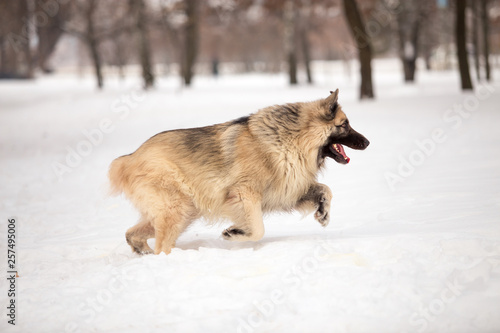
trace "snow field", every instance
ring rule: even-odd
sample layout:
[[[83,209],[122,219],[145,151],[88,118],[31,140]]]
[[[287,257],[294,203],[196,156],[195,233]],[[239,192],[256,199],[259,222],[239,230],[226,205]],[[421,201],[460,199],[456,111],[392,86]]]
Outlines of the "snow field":
[[[306,332],[496,332],[500,330],[500,136],[500,84],[478,85],[474,93],[461,93],[456,72],[419,72],[415,85],[403,85],[397,61],[381,59],[373,67],[385,69],[375,73],[376,101],[357,101],[357,80],[345,76],[339,64],[317,73],[316,85],[288,88],[285,75],[253,74],[213,78],[197,77],[193,89],[179,89],[177,78],[161,78],[155,91],[143,92],[134,78],[121,83],[110,78],[104,91],[96,92],[92,78],[46,77],[30,82],[0,81],[0,200],[0,249],[6,253],[7,218],[16,216],[18,241],[17,326],[8,325],[5,314],[0,322],[1,332]],[[138,212],[122,197],[107,196],[107,168],[114,158],[131,152],[152,135],[168,129],[203,126],[243,116],[268,105],[318,99],[339,87],[340,101],[353,127],[372,142],[366,151],[345,150],[352,161],[345,166],[329,161],[319,180],[331,187],[334,194],[330,225],[324,229],[310,216],[278,214],[265,217],[266,235],[257,243],[230,243],[219,237],[225,225],[209,227],[200,220],[183,234],[171,254],[140,257],[132,253],[124,238],[125,230],[137,222]],[[2,304],[6,304],[7,280],[0,282]],[[0,268],[7,272],[5,259]]]

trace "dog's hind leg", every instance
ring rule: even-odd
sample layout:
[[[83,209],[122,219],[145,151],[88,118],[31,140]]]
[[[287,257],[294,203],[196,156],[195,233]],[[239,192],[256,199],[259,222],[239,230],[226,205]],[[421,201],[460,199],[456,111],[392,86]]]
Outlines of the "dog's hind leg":
[[[154,214],[155,246],[154,253],[158,254],[162,252],[169,254],[175,245],[177,239],[180,235],[189,225],[192,222],[199,217],[199,212],[196,208],[191,198],[187,195],[171,187],[166,191],[162,191],[161,196],[162,204],[157,207],[158,211]]]
[[[177,239],[181,234],[197,216],[176,210],[174,211],[170,210],[168,213],[158,217],[155,221],[155,248],[154,253],[158,254],[162,252],[169,254],[175,245]]]
[[[142,214],[142,222],[128,230],[126,235],[127,241],[135,252],[142,253],[151,253],[158,254],[162,252],[169,254],[178,237],[192,221],[199,217],[199,212],[196,208],[191,197],[183,192],[181,186],[175,180],[167,181],[163,179],[155,179],[148,184],[141,184],[135,188],[134,192],[133,201],[135,205]],[[155,241],[154,252],[147,244],[147,238],[155,237]]]
[[[261,239],[264,234],[264,228],[261,203],[259,198],[250,192],[236,191],[231,191],[228,195],[226,205],[229,209],[228,213],[229,217],[234,223],[234,225],[224,231],[222,235],[224,239],[234,241],[256,241]]]
[[[154,252],[147,243],[147,239],[154,237],[155,233],[154,227],[152,225],[149,220],[148,220],[143,217],[139,223],[127,230],[126,234],[126,238],[127,242],[131,247],[133,251],[139,254],[150,254]]]
[[[307,213],[316,210],[314,217],[321,225],[325,227],[328,225],[330,217],[330,208],[332,196],[332,193],[329,187],[323,184],[315,183],[310,187],[308,191],[296,204],[295,209]]]

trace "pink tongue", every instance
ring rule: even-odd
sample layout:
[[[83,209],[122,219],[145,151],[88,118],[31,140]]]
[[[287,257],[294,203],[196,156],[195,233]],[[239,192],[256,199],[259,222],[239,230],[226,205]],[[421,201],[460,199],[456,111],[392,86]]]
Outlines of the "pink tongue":
[[[343,156],[347,163],[349,163],[350,159],[346,154],[342,145],[340,144],[336,144],[337,148],[338,148],[341,155]],[[335,149],[335,146],[332,148]]]

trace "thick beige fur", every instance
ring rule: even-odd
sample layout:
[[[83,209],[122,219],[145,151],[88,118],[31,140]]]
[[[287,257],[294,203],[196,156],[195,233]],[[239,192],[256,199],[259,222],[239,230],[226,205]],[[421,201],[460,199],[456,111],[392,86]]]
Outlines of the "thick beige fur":
[[[207,127],[163,132],[152,137],[133,153],[114,160],[110,167],[109,176],[113,193],[123,192],[141,213],[142,217],[138,224],[127,231],[126,237],[133,250],[139,253],[149,253],[153,252],[146,242],[148,238],[156,237],[154,253],[170,253],[178,237],[192,221],[202,216],[211,221],[229,219],[235,224],[222,234],[227,240],[256,241],[264,236],[263,214],[272,211],[289,211],[297,209],[307,212],[318,210],[315,216],[324,226],[328,223],[331,192],[327,186],[315,182],[324,159],[319,152],[333,133],[340,131],[338,125],[347,120],[340,107],[333,119],[329,119],[330,107],[337,101],[338,90],[325,99],[307,103],[299,103],[268,107],[246,118]]]

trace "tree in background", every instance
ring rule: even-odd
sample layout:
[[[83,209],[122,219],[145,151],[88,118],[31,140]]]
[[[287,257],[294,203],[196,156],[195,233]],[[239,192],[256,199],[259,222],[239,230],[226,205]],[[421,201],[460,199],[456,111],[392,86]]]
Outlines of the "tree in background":
[[[456,5],[455,34],[455,40],[457,48],[457,56],[459,65],[459,69],[461,80],[461,84],[462,90],[473,90],[472,82],[470,77],[469,68],[468,57],[466,47],[466,22],[465,18],[466,0],[456,0]]]
[[[297,11],[295,3],[295,0],[287,0],[284,4],[284,21],[284,46],[288,67],[289,81],[290,85],[294,85],[298,83],[297,76],[297,60],[296,31]]]
[[[309,33],[311,24],[311,16],[314,8],[324,8],[325,4],[323,1],[305,0],[274,0],[263,3],[267,16],[264,20],[274,16],[280,17],[280,22],[282,26],[282,35],[278,37],[283,39],[283,48],[284,58],[288,68],[289,84],[294,85],[298,84],[298,76],[299,64],[303,64],[308,83],[312,84],[313,81],[311,65],[312,58],[311,51],[311,46]]]
[[[166,44],[171,47],[165,47],[165,53],[173,53],[172,58],[178,61],[179,68],[181,66],[183,55],[181,44],[183,39],[180,36],[184,17],[182,9],[179,9],[179,3],[174,3],[165,0],[161,1],[159,26],[162,30],[163,28]],[[180,76],[182,77],[182,73],[179,69]],[[164,65],[168,65],[167,60]],[[168,58],[166,55],[164,58]]]
[[[438,26],[440,22],[438,22],[438,17],[439,11],[437,6],[435,0],[426,0],[425,3],[422,14],[423,18],[423,21],[420,27],[419,48],[420,57],[422,57],[424,61],[426,70],[432,70],[432,58],[435,51],[439,46],[439,30]]]
[[[472,37],[472,41],[474,49],[474,65],[476,73],[477,80],[481,80],[480,67],[480,53],[479,40],[480,36],[479,31],[480,33],[479,24],[480,20],[479,13],[480,7],[480,2],[476,1],[468,2],[471,8],[472,14],[472,32],[471,30]]]
[[[484,63],[485,76],[487,81],[491,81],[491,68],[489,59],[490,49],[490,44],[489,40],[490,36],[489,27],[490,23],[488,13],[488,0],[481,0],[479,1],[472,1],[468,3],[472,12],[472,41],[474,48],[474,63],[477,79],[481,80],[481,63]]]
[[[146,6],[144,0],[130,0],[130,11],[131,15],[135,16],[137,35],[137,42],[139,46],[139,57],[141,65],[142,71],[142,75],[145,89],[151,88],[154,84],[154,77],[151,58],[151,54],[149,40],[147,23]]]
[[[97,81],[97,86],[101,90],[104,84],[102,72],[102,64],[101,57],[99,51],[99,44],[100,40],[97,35],[95,25],[94,17],[97,6],[97,0],[88,0],[86,5],[83,9],[83,11],[86,23],[86,28],[83,39],[88,47],[90,56],[93,63],[96,77]]]
[[[307,77],[307,83],[312,85],[313,81],[311,65],[311,46],[309,38],[309,30],[311,10],[311,5],[310,0],[306,0],[301,9],[300,8],[299,27],[299,34],[300,46],[302,54],[305,69]]]
[[[242,0],[238,1],[218,1],[202,2],[202,15],[200,21],[200,62],[212,62],[215,56],[222,63],[230,63],[230,67],[239,72],[261,71],[272,72],[278,72],[282,70],[283,61],[287,62],[284,47],[284,6],[285,0],[267,1]]]
[[[200,9],[198,0],[184,0],[180,2],[170,2],[166,1],[162,2],[161,15],[162,25],[166,32],[172,48],[175,52],[175,56],[177,59],[183,84],[187,86],[191,86],[194,75],[194,70],[199,48],[199,23],[200,17],[199,13]]]
[[[29,22],[30,16],[28,0],[18,0],[14,1],[0,1],[0,78],[33,78],[32,53],[30,47],[31,38],[30,33],[30,28],[26,22]]]
[[[199,35],[198,26],[198,0],[184,0],[186,20],[184,27],[184,32],[183,49],[184,51],[181,64],[181,70],[185,85],[190,87],[194,73],[194,67],[198,53],[198,39]]]
[[[61,28],[70,17],[71,11],[71,2],[58,2],[51,0],[40,0],[35,2],[35,13],[45,13],[46,20],[45,24],[38,24],[36,28],[38,43],[34,58],[36,66],[41,69],[43,73],[48,73],[52,71],[48,64],[48,60],[53,53],[57,44],[62,36],[64,32]]]
[[[130,43],[130,39],[128,35],[123,33],[121,34],[117,34],[115,37],[105,41],[104,42],[101,48],[105,49],[104,50],[104,56],[108,61],[109,65],[116,67],[118,71],[118,75],[120,79],[125,78],[126,65],[129,64],[136,50],[135,44]]]
[[[287,67],[290,83],[295,84],[300,81],[302,72],[307,75],[307,81],[311,84],[313,75],[311,64],[313,60],[343,60],[348,76],[352,59],[359,58],[361,67],[360,98],[368,98],[373,95],[371,76],[371,57],[400,55],[405,81],[410,82],[415,78],[417,56],[423,56],[429,69],[452,69],[457,37],[454,22],[456,1],[410,0],[268,0],[213,0],[209,1],[189,0],[74,0],[70,1],[42,0],[0,1],[0,71],[4,77],[31,77],[37,67],[46,72],[74,63],[75,54],[81,67],[90,62],[99,87],[104,85],[103,67],[110,73],[117,67],[120,78],[124,76],[125,65],[135,62],[141,66],[145,89],[153,85],[155,66],[165,74],[176,72],[185,86],[191,84],[195,72],[209,74],[215,63],[219,73],[259,71],[276,73]],[[468,0],[469,7],[475,10],[472,40],[475,46],[476,67],[484,67],[487,78],[491,77],[489,52],[498,52],[499,25],[498,12],[500,0]],[[61,39],[69,42],[57,50],[57,60],[62,62],[50,64],[49,59]],[[80,44],[71,44],[71,37],[61,38],[64,32],[80,39]],[[332,66],[320,63],[328,71]],[[73,45],[87,49],[81,52]]]
[[[416,67],[416,62],[418,55],[419,38],[422,18],[421,14],[422,1],[401,0],[397,9],[397,28],[399,40],[399,56],[402,62],[405,82],[414,82]]]
[[[130,19],[129,7],[122,1],[114,1],[110,0],[106,1],[90,0],[76,0],[71,3],[75,6],[72,9],[71,19],[67,21],[61,29],[65,32],[78,38],[86,47],[92,64],[98,88],[102,89],[104,85],[102,46],[103,42],[112,39],[117,39],[123,34],[129,35],[133,29],[134,24]]]
[[[431,24],[429,19],[434,11],[435,4],[434,0],[422,0],[418,1],[408,0],[400,0],[396,8],[395,8],[399,46],[399,56],[402,62],[404,78],[404,82],[415,82],[416,62],[419,55],[419,46],[423,44],[427,68],[430,68],[429,60],[431,51],[431,40],[422,42],[420,37],[424,32],[427,38],[432,39],[431,30],[424,28]]]
[[[491,72],[489,58],[490,51],[489,40],[489,28],[488,5],[488,0],[481,0],[481,15],[482,21],[483,43],[483,54],[485,66],[486,76],[487,81],[491,81]]]
[[[361,82],[360,89],[360,99],[374,98],[374,95],[372,81],[372,72],[371,65],[372,53],[371,38],[366,32],[364,23],[355,0],[343,0],[343,4],[344,12],[349,28],[356,43],[360,65]]]

